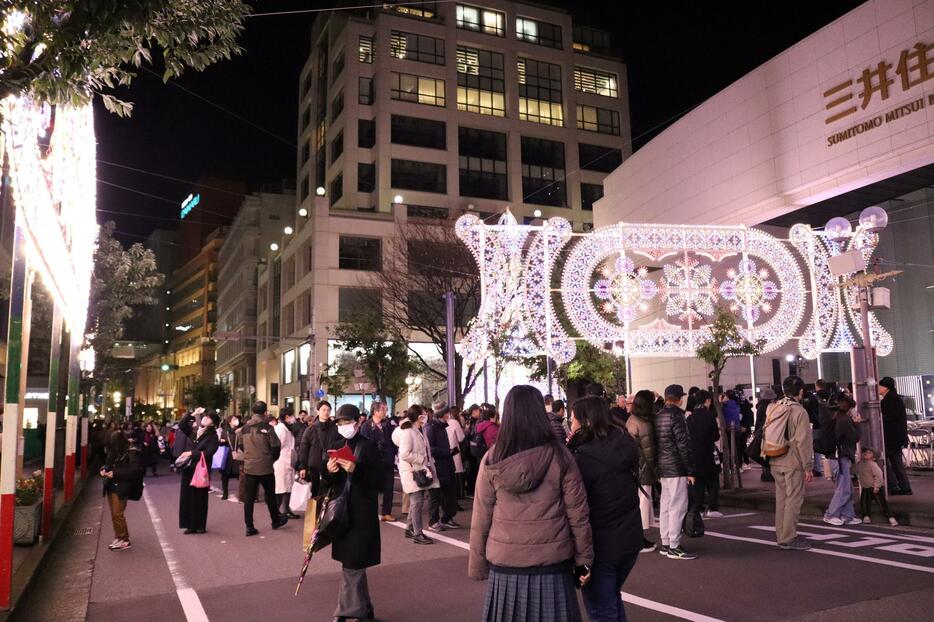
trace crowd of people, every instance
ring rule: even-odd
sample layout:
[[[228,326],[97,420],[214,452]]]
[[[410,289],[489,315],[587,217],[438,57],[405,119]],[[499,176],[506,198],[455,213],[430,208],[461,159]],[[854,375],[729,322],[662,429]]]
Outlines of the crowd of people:
[[[672,384],[659,394],[644,389],[611,403],[600,384],[589,385],[584,396],[568,405],[525,384],[511,388],[500,411],[492,404],[472,405],[462,410],[439,401],[428,407],[417,404],[394,416],[385,402],[373,402],[368,414],[346,403],[335,411],[327,400],[316,403],[313,413],[283,409],[274,416],[261,400],[252,404],[250,417],[221,417],[198,407],[167,428],[129,424],[122,429],[92,428],[92,451],[103,447],[101,473],[113,521],[115,552],[132,548],[124,513],[127,501],[141,498],[145,472],[157,476],[160,457],[169,457],[180,478],[178,525],[185,535],[207,532],[211,472],[220,472],[222,500],[230,497],[230,479],[238,480],[237,499],[242,503],[246,537],[258,534],[253,509],[261,488],[274,530],[299,517],[307,498],[333,500],[343,496],[351,524],[331,542],[332,557],[343,565],[335,621],[374,619],[365,570],[380,563],[380,521],[394,522],[395,474],[400,478],[406,538],[414,545],[433,545],[432,534],[458,529],[463,500],[471,499],[468,575],[488,583],[482,619],[491,622],[581,620],[575,588],[579,588],[590,620],[626,620],[620,591],[641,553],[656,551],[670,560],[692,560],[698,556],[682,547],[683,537],[703,535],[703,518],[718,518],[724,435],[733,440],[736,470],[744,470],[750,456],[764,465],[761,478],[775,482],[776,545],[785,550],[808,550],[809,544],[796,533],[806,483],[822,475],[836,481],[823,521],[836,526],[869,523],[873,503],[878,503],[892,525],[898,525],[889,509],[876,449],[860,445],[861,422],[851,395],[820,380],[810,394],[801,379],[791,375],[778,390],[763,389],[756,407],[736,390],[715,395],[703,389]],[[890,494],[912,494],[900,454],[907,441],[905,408],[890,377],[880,380]],[[646,530],[658,526],[659,543],[647,539]],[[861,488],[858,503],[853,494],[853,476]],[[724,420],[719,422],[715,401],[719,401]],[[308,490],[293,501],[293,490]]]

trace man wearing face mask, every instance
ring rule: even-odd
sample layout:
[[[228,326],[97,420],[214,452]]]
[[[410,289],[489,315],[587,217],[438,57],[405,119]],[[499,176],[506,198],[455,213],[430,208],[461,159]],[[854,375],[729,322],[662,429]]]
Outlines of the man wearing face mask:
[[[383,483],[382,458],[375,444],[359,433],[359,409],[351,404],[344,404],[337,410],[336,423],[338,437],[326,449],[337,450],[346,445],[355,454],[355,461],[328,458],[322,477],[335,493],[342,490],[348,476],[351,482],[348,501],[350,528],[332,543],[332,558],[342,564],[342,576],[337,608],[334,614],[336,621],[345,622],[349,619],[372,620],[375,616],[367,585],[366,568],[380,564],[380,533],[377,513],[378,495]]]
[[[243,460],[244,482],[242,497],[244,504],[244,517],[247,536],[253,536],[260,532],[254,527],[253,512],[257,489],[262,485],[266,502],[272,522],[272,529],[278,529],[287,523],[288,519],[280,514],[276,501],[275,488],[274,462],[278,459],[280,452],[280,443],[275,431],[266,421],[267,405],[262,401],[256,401],[253,406],[251,419],[241,428],[236,436],[237,447],[242,453]]]

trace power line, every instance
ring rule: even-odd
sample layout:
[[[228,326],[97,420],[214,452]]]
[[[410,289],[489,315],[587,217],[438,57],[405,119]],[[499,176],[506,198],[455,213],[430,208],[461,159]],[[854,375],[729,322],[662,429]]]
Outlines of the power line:
[[[301,14],[310,14],[326,12],[347,11],[364,9],[383,8],[389,6],[393,7],[400,6],[419,6],[425,4],[423,1],[411,1],[409,2],[400,2],[384,3],[365,5],[308,9],[304,9],[274,12],[256,13],[249,14],[247,17],[260,17]],[[458,1],[460,0],[437,0],[431,4],[445,4]]]
[[[206,185],[192,180],[188,180],[152,171],[114,162],[107,161],[102,159],[97,159],[97,162],[105,165],[112,166],[129,170],[136,172],[191,185],[205,189],[212,190],[237,196],[245,196],[249,193],[238,192],[227,189]]]

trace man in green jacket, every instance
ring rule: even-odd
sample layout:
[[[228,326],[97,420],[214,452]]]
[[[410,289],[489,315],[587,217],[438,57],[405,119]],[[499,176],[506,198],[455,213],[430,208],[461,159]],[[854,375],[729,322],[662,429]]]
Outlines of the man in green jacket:
[[[770,459],[771,472],[775,480],[775,493],[776,497],[775,514],[776,539],[779,547],[786,550],[807,550],[811,548],[809,543],[797,536],[797,523],[804,497],[805,483],[812,481],[813,448],[810,422],[807,412],[800,402],[804,395],[805,385],[799,376],[788,376],[782,384],[785,397],[769,406],[766,417],[766,428],[772,423],[781,426],[784,419],[784,436],[787,441],[787,453]]]
[[[253,510],[258,487],[262,485],[267,506],[269,510],[273,529],[278,529],[287,523],[288,519],[280,513],[276,502],[275,487],[275,479],[273,463],[278,459],[280,451],[280,443],[277,435],[267,421],[267,404],[262,401],[256,401],[252,408],[253,417],[237,433],[237,449],[242,452],[243,469],[245,474],[243,499],[246,536],[252,536],[258,533],[253,521]]]

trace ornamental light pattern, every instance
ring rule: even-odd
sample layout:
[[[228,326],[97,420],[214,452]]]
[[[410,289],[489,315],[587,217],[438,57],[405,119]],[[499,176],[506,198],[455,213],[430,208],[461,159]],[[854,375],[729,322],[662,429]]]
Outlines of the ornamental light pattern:
[[[572,234],[570,223],[562,218],[547,219],[541,226],[519,225],[508,211],[497,225],[487,225],[471,214],[460,217],[455,228],[478,262],[481,279],[481,316],[472,326],[462,347],[466,360],[476,362],[490,356],[490,334],[501,329],[514,350],[549,356],[559,363],[571,361],[576,353],[575,339],[583,339],[600,348],[619,344],[627,357],[690,357],[709,336],[709,324],[718,306],[729,307],[737,317],[737,328],[745,338],[764,341],[763,352],[774,351],[796,338],[805,358],[815,358],[818,353],[847,348],[855,342],[846,318],[853,320],[852,292],[841,292],[826,263],[830,256],[845,249],[800,224],[791,230],[789,243],[764,232],[742,226],[697,226],[619,223],[584,234]],[[891,337],[872,316],[871,334],[882,355],[891,351]],[[857,230],[849,240],[849,247],[871,254],[875,245],[874,235]],[[558,319],[558,303],[577,335],[569,336]],[[805,321],[811,306],[817,310]],[[558,275],[558,258],[564,263]],[[803,261],[791,251],[796,248]]]

